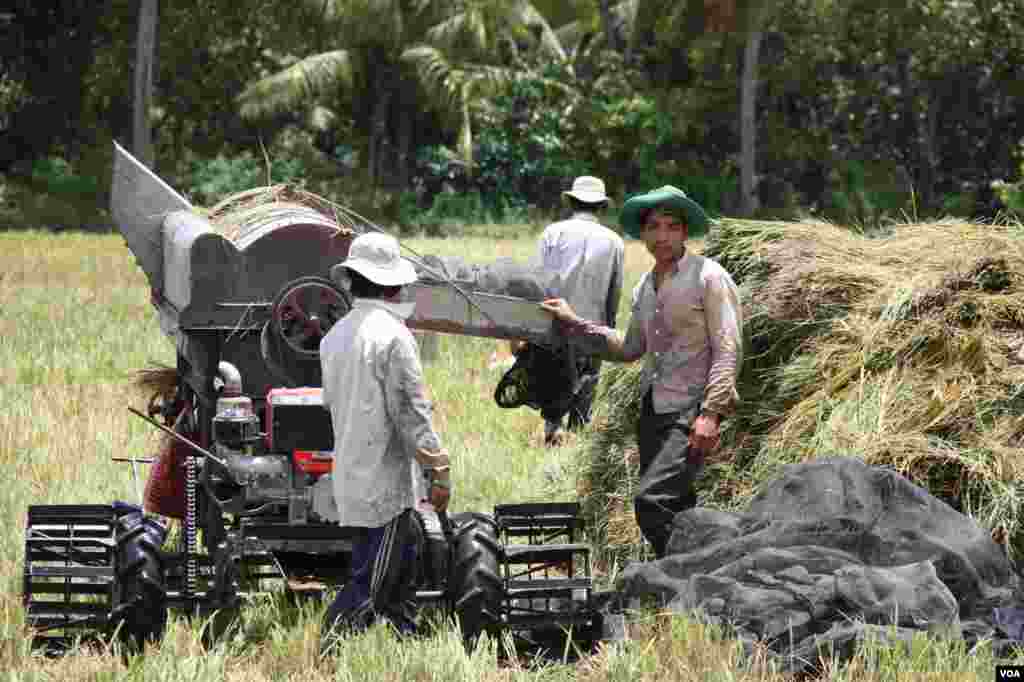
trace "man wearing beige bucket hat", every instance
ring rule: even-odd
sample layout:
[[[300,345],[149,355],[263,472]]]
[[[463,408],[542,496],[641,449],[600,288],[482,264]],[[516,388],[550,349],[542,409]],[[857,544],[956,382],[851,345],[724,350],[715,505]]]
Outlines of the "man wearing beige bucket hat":
[[[686,238],[703,234],[709,221],[702,208],[681,190],[672,186],[665,186],[626,200],[621,212],[621,223],[626,234],[643,240],[655,262],[652,270],[645,274],[633,292],[631,321],[625,335],[581,316],[563,299],[551,299],[540,304],[565,325],[567,333],[600,357],[619,362],[645,361],[640,380],[641,407],[638,434],[640,477],[634,502],[637,522],[659,559],[666,553],[675,515],[696,505],[695,482],[707,456],[717,448],[721,420],[732,414],[738,399],[736,381],[742,359],[742,315],[738,290],[729,273],[713,260],[687,251]]]
[[[405,323],[414,306],[401,302],[402,288],[418,279],[411,263],[400,257],[396,238],[380,233],[367,233],[354,239],[341,269],[347,276],[354,299],[352,309],[332,327],[320,343],[324,404],[330,411],[335,442],[335,464],[331,475],[339,524],[364,530],[352,543],[352,576],[326,612],[322,638],[325,647],[334,642],[336,627],[360,630],[382,616],[403,633],[415,632],[415,585],[418,548],[416,520],[412,516],[421,487],[417,482],[421,477],[429,479],[429,500],[438,512],[445,512],[450,494],[449,459],[432,424],[430,403],[426,396],[417,345]]]
[[[591,176],[582,176],[575,179],[570,189],[561,193],[573,212],[570,218],[548,225],[539,239],[539,260],[543,269],[552,275],[550,286],[581,315],[602,325],[614,328],[621,294],[624,262],[624,242],[618,234],[601,224],[596,214],[607,207],[609,200],[605,193],[605,184],[601,179]],[[600,360],[580,354],[577,358],[578,384],[568,416],[568,427],[575,430],[589,421],[591,406],[600,368]],[[551,445],[558,442],[563,415],[546,414],[542,411],[545,422],[545,443]]]

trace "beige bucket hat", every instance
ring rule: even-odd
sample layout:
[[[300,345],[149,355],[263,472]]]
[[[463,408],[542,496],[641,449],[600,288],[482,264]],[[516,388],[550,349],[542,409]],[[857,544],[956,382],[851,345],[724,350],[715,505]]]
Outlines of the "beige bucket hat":
[[[350,245],[348,257],[341,265],[357,272],[369,280],[381,286],[402,286],[416,281],[417,277],[414,267],[410,262],[400,256],[398,241],[393,236],[376,232],[359,235]]]
[[[561,194],[571,197],[585,203],[601,203],[609,200],[605,193],[605,183],[599,178],[592,176],[579,176],[574,181],[571,190],[565,191]]]

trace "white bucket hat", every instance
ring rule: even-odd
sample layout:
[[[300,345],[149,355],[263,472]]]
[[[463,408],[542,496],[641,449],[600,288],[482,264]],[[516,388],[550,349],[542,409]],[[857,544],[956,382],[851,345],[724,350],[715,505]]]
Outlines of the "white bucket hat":
[[[584,203],[599,203],[609,201],[605,193],[605,183],[599,178],[591,176],[579,176],[574,181],[571,190],[563,192],[563,195],[572,197]]]
[[[398,242],[393,236],[382,233],[372,232],[358,236],[350,245],[348,257],[341,265],[357,272],[369,280],[381,286],[401,286],[417,281],[417,275],[412,264],[400,256]]]

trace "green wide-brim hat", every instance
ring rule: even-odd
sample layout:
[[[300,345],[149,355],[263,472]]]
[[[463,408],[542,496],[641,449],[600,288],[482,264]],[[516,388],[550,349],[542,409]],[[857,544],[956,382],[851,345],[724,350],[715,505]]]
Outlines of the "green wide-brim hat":
[[[682,190],[670,185],[666,185],[643,194],[631,196],[623,205],[620,216],[620,222],[625,233],[634,238],[639,238],[641,230],[641,216],[645,210],[658,207],[679,210],[685,214],[688,227],[688,238],[698,238],[704,235],[709,223],[709,218],[701,206],[687,196]]]

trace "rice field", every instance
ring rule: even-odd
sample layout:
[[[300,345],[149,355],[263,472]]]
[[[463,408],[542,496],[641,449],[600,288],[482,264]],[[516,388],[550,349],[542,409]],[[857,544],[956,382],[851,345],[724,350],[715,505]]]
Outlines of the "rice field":
[[[0,464],[8,480],[0,509],[0,670],[5,680],[229,680],[241,682],[272,680],[661,680],[790,680],[759,660],[749,661],[722,633],[685,618],[654,613],[638,614],[626,640],[574,663],[551,661],[497,663],[498,642],[486,642],[466,653],[455,629],[448,627],[425,639],[400,643],[383,627],[345,641],[338,655],[322,659],[317,656],[321,605],[294,607],[272,598],[249,606],[239,634],[207,651],[200,644],[199,625],[173,617],[165,640],[145,656],[121,657],[119,650],[83,649],[52,660],[30,651],[20,599],[25,511],[29,504],[138,501],[140,484],[127,464],[111,462],[113,456],[152,454],[159,445],[159,434],[127,412],[126,407],[144,408],[146,397],[133,387],[135,372],[155,362],[174,364],[174,351],[153,316],[145,280],[120,236],[10,232],[0,233]],[[501,410],[491,398],[502,369],[489,367],[490,356],[501,344],[490,340],[442,336],[436,358],[425,367],[439,431],[455,462],[452,510],[488,510],[497,502],[573,499],[591,435],[554,450],[544,449],[541,418],[527,409]],[[851,665],[829,671],[828,678],[837,680],[992,679],[994,663],[985,651],[966,652],[952,644],[923,639],[913,651],[893,651],[871,643]],[[411,239],[407,243],[419,252],[461,256],[481,263],[504,255],[526,260],[533,255],[536,233],[525,225],[502,228],[509,238]],[[627,244],[627,274],[621,319],[628,319],[629,292],[650,261],[641,244]]]

